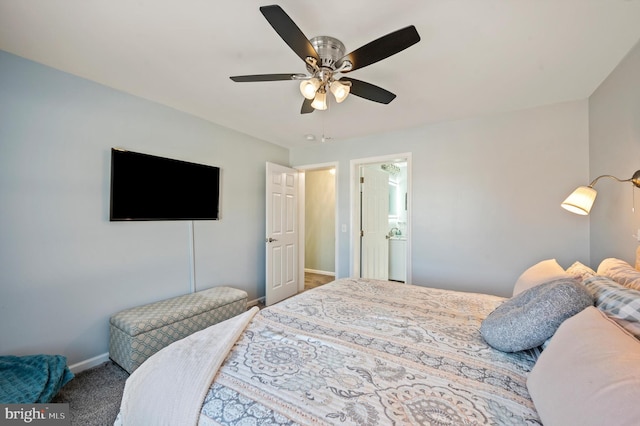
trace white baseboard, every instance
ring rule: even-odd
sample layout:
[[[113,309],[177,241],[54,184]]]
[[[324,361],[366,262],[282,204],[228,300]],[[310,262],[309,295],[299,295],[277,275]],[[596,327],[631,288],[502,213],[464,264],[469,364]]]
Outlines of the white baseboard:
[[[305,272],[313,273],[322,275],[335,276],[335,272],[329,271],[324,271],[311,269],[305,268]]]
[[[247,302],[247,307],[251,307],[256,306],[260,303],[264,304],[265,298],[266,297],[260,297],[260,298],[252,300]]]
[[[75,374],[88,369],[99,365],[105,362],[109,361],[109,352],[102,354],[86,360],[80,362],[69,366],[69,369]]]

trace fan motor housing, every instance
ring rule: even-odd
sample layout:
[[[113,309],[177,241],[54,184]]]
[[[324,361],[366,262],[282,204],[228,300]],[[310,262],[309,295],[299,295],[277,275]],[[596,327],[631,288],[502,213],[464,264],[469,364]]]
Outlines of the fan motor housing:
[[[318,66],[321,67],[327,67],[335,71],[335,65],[338,60],[344,57],[346,49],[343,43],[338,39],[328,36],[318,36],[309,40],[316,51],[320,60]],[[313,74],[313,69],[309,66],[306,67]]]

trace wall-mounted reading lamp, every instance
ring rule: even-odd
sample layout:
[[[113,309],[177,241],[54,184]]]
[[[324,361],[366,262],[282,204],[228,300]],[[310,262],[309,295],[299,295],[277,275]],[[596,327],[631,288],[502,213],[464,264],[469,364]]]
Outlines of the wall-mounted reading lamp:
[[[587,186],[580,186],[567,197],[561,205],[565,209],[573,213],[584,215],[588,215],[596,198],[597,192],[593,187],[600,178],[607,177],[612,178],[620,182],[630,182],[636,187],[640,187],[640,169],[633,174],[631,178],[624,180],[618,179],[617,177],[609,175],[603,175],[596,178]]]

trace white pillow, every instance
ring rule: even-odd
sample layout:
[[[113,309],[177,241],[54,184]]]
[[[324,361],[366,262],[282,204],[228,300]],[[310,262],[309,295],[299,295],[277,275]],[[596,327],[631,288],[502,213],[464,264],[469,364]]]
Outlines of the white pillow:
[[[515,296],[523,291],[541,284],[558,279],[572,277],[557,263],[556,259],[549,259],[540,262],[532,266],[522,273],[514,285],[513,296]]]
[[[622,285],[629,288],[640,290],[640,272],[623,260],[615,258],[607,258],[602,261],[598,267],[597,272],[598,275],[602,275],[608,277]]]
[[[578,261],[576,261],[568,268],[566,270],[567,273],[580,279],[580,280],[584,280],[593,276],[597,274],[594,270]]]
[[[562,323],[534,366],[527,380],[527,387],[544,426],[587,425],[638,425],[640,416],[640,342],[595,307],[589,307]]]

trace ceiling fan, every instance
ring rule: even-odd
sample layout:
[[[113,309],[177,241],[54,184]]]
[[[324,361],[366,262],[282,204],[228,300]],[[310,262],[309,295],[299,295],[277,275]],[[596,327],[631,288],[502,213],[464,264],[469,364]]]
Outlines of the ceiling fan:
[[[229,77],[236,82],[258,82],[288,80],[300,81],[300,90],[305,98],[301,110],[302,114],[311,113],[316,109],[323,110],[327,109],[327,92],[331,92],[338,103],[344,101],[349,93],[368,100],[384,104],[390,103],[396,95],[382,88],[366,82],[342,76],[341,75],[364,67],[394,55],[420,41],[420,37],[415,27],[412,25],[383,36],[345,55],[345,46],[341,41],[329,36],[320,36],[308,39],[279,5],[261,6],[260,11],[279,35],[304,62],[308,73],[246,75]]]

